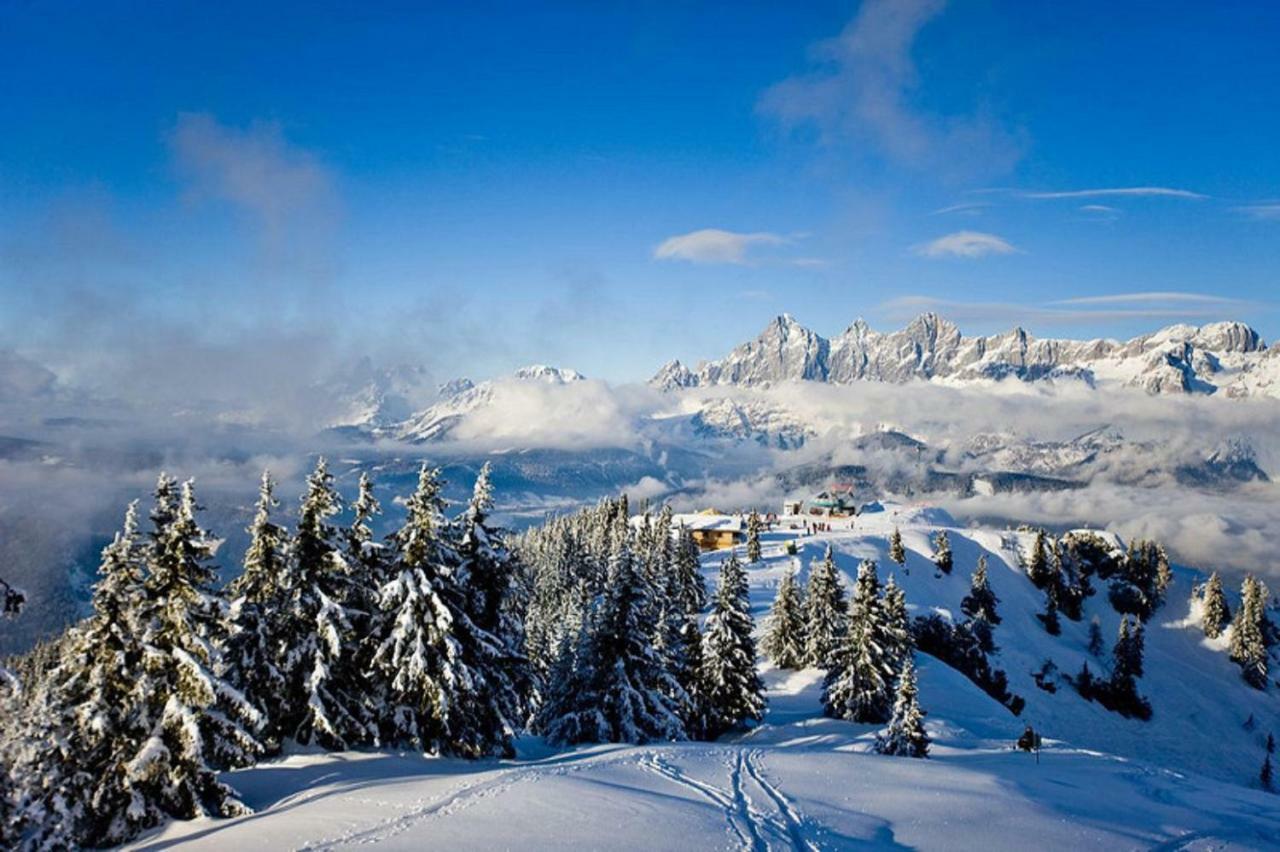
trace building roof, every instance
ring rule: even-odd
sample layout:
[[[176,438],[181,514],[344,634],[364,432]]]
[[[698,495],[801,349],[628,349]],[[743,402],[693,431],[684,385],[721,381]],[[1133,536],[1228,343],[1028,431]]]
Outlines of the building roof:
[[[700,513],[693,515],[675,515],[674,522],[692,531],[711,531],[742,532],[745,528],[743,520],[739,517],[729,515]]]

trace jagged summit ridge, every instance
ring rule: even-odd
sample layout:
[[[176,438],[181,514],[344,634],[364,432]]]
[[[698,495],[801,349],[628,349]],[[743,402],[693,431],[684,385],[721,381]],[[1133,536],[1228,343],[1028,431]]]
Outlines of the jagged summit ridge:
[[[833,339],[824,338],[785,313],[773,319],[756,339],[736,347],[722,359],[704,362],[692,370],[677,361],[668,362],[649,382],[663,390],[724,385],[752,387],[790,381],[812,381],[842,384],[858,381],[901,383],[917,380],[1071,380],[1135,386],[1153,393],[1213,393],[1224,388],[1231,397],[1273,393],[1277,363],[1256,331],[1242,322],[1217,322],[1201,326],[1175,325],[1128,340],[1038,338],[1021,327],[990,336],[965,336],[956,324],[933,312],[924,312],[898,331],[877,332],[860,318]]]

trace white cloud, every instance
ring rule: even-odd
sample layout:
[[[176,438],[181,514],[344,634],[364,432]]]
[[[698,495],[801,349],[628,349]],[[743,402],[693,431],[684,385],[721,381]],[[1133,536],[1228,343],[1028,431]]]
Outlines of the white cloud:
[[[745,265],[749,263],[748,253],[753,246],[774,246],[786,244],[788,239],[777,234],[766,232],[742,233],[712,228],[707,228],[668,238],[656,247],[653,254],[654,258],[661,260],[680,260],[703,264],[722,264]]]
[[[184,114],[179,116],[170,140],[179,169],[192,181],[194,193],[229,202],[250,211],[271,227],[279,227],[291,216],[320,204],[331,204],[333,191],[330,175],[312,154],[287,143],[279,125],[272,123],[255,123],[244,129],[226,126],[207,114]]]
[[[868,142],[889,159],[916,168],[929,168],[951,173],[1006,171],[1020,155],[1016,137],[976,107],[969,113],[934,114],[918,107],[921,80],[912,52],[918,33],[944,10],[947,0],[864,0],[855,16],[836,37],[816,43],[811,50],[812,71],[779,81],[761,94],[758,111],[776,120],[784,129],[814,128],[823,142]]]
[[[1237,212],[1244,213],[1253,218],[1263,220],[1280,220],[1280,202],[1275,203],[1261,203],[1238,206],[1234,208]]]
[[[994,254],[1001,255],[1015,253],[1019,250],[1002,238],[991,234],[973,231],[959,231],[941,237],[916,247],[916,253],[928,258],[951,257],[976,258]]]
[[[1031,199],[1073,199],[1103,197],[1167,197],[1197,200],[1209,198],[1209,196],[1183,189],[1151,186],[1140,186],[1136,187],[1096,188],[1078,190],[1060,191],[1024,192],[1019,193],[1021,197]]]
[[[1084,218],[1089,221],[1108,223],[1116,221],[1121,216],[1121,211],[1117,208],[1111,206],[1099,204],[1085,204],[1077,208],[1080,213],[1085,214]]]
[[[991,206],[989,202],[969,202],[950,205],[933,211],[929,214],[935,216],[953,214],[976,215],[980,214],[982,210]]]
[[[1177,291],[1144,291],[1136,292],[1074,298],[1058,300],[1048,303],[1056,305],[1101,305],[1151,303],[1166,303],[1239,306],[1251,304],[1246,301],[1217,295]]]

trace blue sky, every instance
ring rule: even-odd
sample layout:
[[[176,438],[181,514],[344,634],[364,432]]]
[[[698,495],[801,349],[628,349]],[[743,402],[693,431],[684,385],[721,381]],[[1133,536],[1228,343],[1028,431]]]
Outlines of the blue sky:
[[[266,339],[333,341],[345,353],[424,363],[439,375],[495,373],[537,360],[616,380],[643,379],[665,359],[715,357],[783,311],[830,335],[860,316],[885,329],[931,307],[980,333],[1022,324],[1040,334],[1125,336],[1172,322],[1238,318],[1280,338],[1276,294],[1280,268],[1280,5],[1268,2],[1032,3],[997,0],[851,3],[651,3],[471,4],[464,10],[418,4],[184,4],[0,2],[0,343],[56,360],[106,356],[145,335],[218,349]]]

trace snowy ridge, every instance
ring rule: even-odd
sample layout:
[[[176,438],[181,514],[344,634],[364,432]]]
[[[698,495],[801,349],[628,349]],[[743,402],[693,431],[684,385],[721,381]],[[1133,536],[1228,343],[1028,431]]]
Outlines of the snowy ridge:
[[[1050,658],[1062,674],[1074,673],[1086,660],[1100,674],[1108,664],[1087,651],[1087,622],[1098,615],[1109,646],[1119,620],[1102,591],[1088,600],[1080,623],[1064,619],[1062,636],[1049,636],[1035,617],[1044,599],[1018,567],[1017,551],[1029,546],[1029,533],[954,527],[939,510],[887,505],[884,512],[859,518],[854,527],[798,539],[801,580],[829,543],[847,588],[863,558],[877,558],[882,580],[891,574],[904,589],[912,615],[934,612],[956,619],[977,556],[986,554],[1002,621],[995,631],[996,663],[1028,704],[1017,718],[952,668],[918,653],[921,700],[934,743],[928,761],[872,754],[876,728],[822,717],[819,670],[779,671],[762,662],[770,704],[762,727],[715,742],[588,746],[557,751],[533,736],[520,740],[517,760],[475,763],[380,753],[299,754],[225,776],[260,813],[242,819],[171,824],[133,848],[344,849],[367,846],[400,849],[439,846],[532,849],[621,848],[839,849],[862,844],[878,848],[1200,848],[1267,849],[1280,834],[1280,806],[1255,784],[1268,726],[1277,718],[1276,693],[1250,689],[1225,654],[1225,639],[1205,640],[1189,596],[1200,575],[1178,568],[1167,601],[1147,625],[1146,672],[1138,684],[1155,709],[1152,722],[1125,719],[1081,698],[1061,676],[1053,693],[1038,687],[1032,674]],[[791,561],[783,545],[796,534],[784,530],[764,535],[764,562],[747,568],[753,616],[760,629],[781,577]],[[930,538],[939,527],[948,529],[957,566],[950,576],[939,576],[930,560]],[[1040,759],[1010,748],[1027,721],[1046,736]],[[888,539],[899,526],[907,551],[905,568],[888,561]],[[722,556],[713,553],[702,560],[710,577]]]
[[[903,383],[915,380],[988,381],[1015,378],[1024,381],[1069,381],[1126,385],[1157,394],[1222,392],[1232,398],[1280,393],[1280,363],[1253,329],[1241,322],[1219,322],[1202,326],[1176,325],[1123,342],[1105,339],[1081,340],[1037,338],[1021,328],[986,337],[965,337],[954,323],[934,313],[923,313],[900,331],[878,333],[860,319],[830,341],[811,331],[786,313],[772,321],[756,340],[738,346],[722,359],[704,362],[692,371],[678,361],[668,362],[649,382],[662,390],[725,385],[752,387],[789,381],[812,381],[846,384],[858,380]]]
[[[424,442],[443,439],[469,414],[493,402],[496,382],[487,381],[476,384],[465,378],[458,378],[447,383],[440,388],[440,401],[396,423],[385,424],[375,433],[381,436],[411,442]],[[585,381],[585,376],[575,370],[558,368],[545,365],[530,365],[516,371],[507,381],[540,383],[556,386]]]

